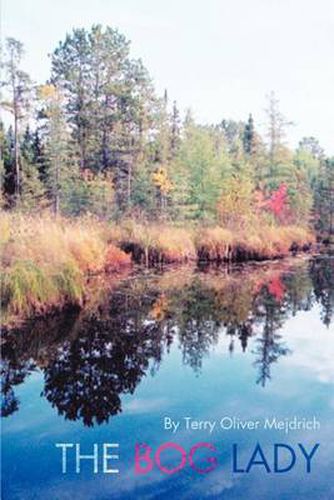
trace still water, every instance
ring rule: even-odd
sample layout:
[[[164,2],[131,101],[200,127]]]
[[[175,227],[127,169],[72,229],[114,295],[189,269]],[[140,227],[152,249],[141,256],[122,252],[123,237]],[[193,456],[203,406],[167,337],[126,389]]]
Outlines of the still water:
[[[65,499],[100,500],[117,498],[160,499],[334,499],[334,452],[333,431],[334,419],[334,260],[330,257],[310,258],[218,269],[181,267],[157,271],[134,271],[117,282],[95,284],[85,307],[37,319],[3,335],[2,350],[3,393],[2,422],[3,499]],[[156,466],[147,474],[136,474],[134,465],[135,443],[146,443],[155,451],[161,444],[171,441],[180,445],[187,451],[198,442],[210,443],[216,449],[203,449],[197,453],[197,467],[207,467],[207,457],[214,455],[218,464],[210,473],[202,474],[188,465],[175,474],[164,474]],[[98,473],[94,474],[91,460],[82,461],[80,474],[75,471],[75,452],[69,448],[66,474],[62,473],[61,451],[55,443],[81,443],[81,453],[91,454],[95,443],[119,443],[117,467],[120,474],[103,474],[100,463]],[[273,443],[285,443],[296,451],[296,464],[286,473],[273,473]],[[232,471],[231,446],[237,444],[238,466],[243,471],[257,443],[261,446],[271,472],[259,463],[247,473]],[[320,424],[314,429],[283,430],[263,428],[266,419],[293,420],[314,419]],[[312,462],[311,474],[305,472],[305,460],[297,450],[299,442],[309,449],[316,443],[321,443]],[[225,421],[259,421],[258,429],[222,428],[219,423],[225,416]],[[187,429],[185,416],[197,421],[217,422],[214,429]],[[180,463],[180,455],[173,449],[160,456],[165,466],[171,468]],[[180,425],[176,432],[164,426],[166,416]]]

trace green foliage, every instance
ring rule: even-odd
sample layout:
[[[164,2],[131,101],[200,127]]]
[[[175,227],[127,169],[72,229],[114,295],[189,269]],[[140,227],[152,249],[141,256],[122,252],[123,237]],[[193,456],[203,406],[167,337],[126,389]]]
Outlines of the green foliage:
[[[215,125],[200,125],[187,112],[183,124],[176,103],[169,102],[167,90],[161,99],[156,96],[149,76],[141,61],[131,57],[129,41],[115,28],[95,25],[88,29],[75,29],[65,37],[52,54],[51,76],[47,84],[37,86],[36,100],[31,99],[32,86],[28,75],[21,70],[23,47],[19,41],[8,38],[3,56],[5,98],[2,105],[13,114],[13,125],[7,129],[1,124],[0,133],[2,192],[1,203],[3,207],[35,212],[45,208],[52,208],[54,213],[75,216],[93,214],[104,219],[120,218],[126,215],[144,219],[180,222],[187,220],[221,224],[227,228],[244,228],[256,223],[257,216],[278,225],[296,224],[307,227],[312,222],[322,234],[333,232],[332,161],[327,159],[315,137],[304,137],[294,152],[287,145],[287,128],[290,124],[281,112],[278,100],[273,92],[268,97],[266,141],[261,137],[251,113],[246,122],[224,119]],[[269,213],[268,202],[283,186],[287,189],[286,205],[279,218]],[[26,123],[36,123],[34,131]]]
[[[172,174],[172,181],[175,187],[173,195],[174,200],[178,207],[179,213],[192,218],[214,218],[216,213],[216,207],[222,188],[223,183],[229,174],[232,168],[230,159],[225,147],[224,138],[216,132],[213,128],[200,126],[196,124],[190,119],[184,126],[183,137],[179,152],[174,162]]]
[[[248,121],[245,126],[244,128],[243,139],[243,145],[244,151],[246,155],[251,156],[255,154],[255,147],[256,147],[255,143],[256,139],[255,134],[254,121],[252,116],[250,113]]]
[[[14,189],[15,201],[19,203],[21,194],[21,177],[20,154],[20,137],[22,133],[22,122],[28,117],[31,105],[32,97],[32,83],[28,74],[21,69],[22,61],[24,53],[23,43],[13,38],[9,37],[5,39],[4,49],[1,54],[1,67],[4,78],[0,83],[1,87],[5,89],[2,98],[1,107],[11,114],[13,119],[13,127],[12,132],[13,140],[11,156],[10,172]]]
[[[82,299],[84,291],[84,286],[83,275],[74,263],[68,262],[52,276],[48,275],[42,268],[31,261],[22,260],[15,263],[10,269],[3,273],[2,279],[3,287],[1,303],[2,307],[6,313],[12,313],[22,315],[28,315],[38,311],[46,304],[57,304],[61,301],[65,301],[73,303],[80,303]]]
[[[28,163],[30,162],[24,158],[22,158],[21,165],[21,193],[20,200],[18,204],[19,208],[26,211],[37,211],[45,204],[46,188],[40,179],[38,170],[35,164]]]
[[[45,275],[42,269],[30,261],[21,260],[16,262],[14,266],[4,273],[2,277],[3,288],[2,295],[2,305],[6,309],[9,307],[12,311],[21,314],[25,314],[30,313],[40,305],[50,300],[50,297],[54,296],[56,291],[53,283]]]
[[[317,227],[321,234],[329,238],[330,242],[334,240],[334,166],[334,158],[330,158],[321,164],[321,170],[316,189],[315,203],[317,211]]]
[[[131,188],[135,165],[133,159],[140,147],[149,122],[152,104],[152,90],[148,75],[140,60],[131,59],[129,53],[129,43],[123,35],[111,27],[104,29],[99,25],[95,25],[90,30],[76,29],[61,42],[53,54],[52,63],[52,78],[55,84],[64,91],[66,98],[65,104],[67,121],[71,125],[72,135],[77,151],[81,170],[90,169],[95,172],[108,171],[113,172],[118,203],[123,206],[131,204]]]
[[[85,178],[77,169],[77,174],[68,179],[63,188],[60,202],[61,210],[65,215],[76,216],[88,213],[96,215],[101,218],[108,219],[112,217],[115,211],[114,200],[114,191],[112,179],[108,176],[103,174],[91,174],[89,179]]]
[[[151,162],[147,161],[140,164],[136,170],[133,181],[132,188],[132,207],[140,211],[143,211],[147,214],[152,214],[156,213],[156,188],[152,181],[153,169],[152,171],[153,166]]]
[[[57,288],[58,292],[61,296],[65,297],[66,301],[74,303],[80,303],[83,296],[84,290],[84,284],[83,275],[78,268],[74,263],[68,262],[64,266],[54,277],[54,281]]]

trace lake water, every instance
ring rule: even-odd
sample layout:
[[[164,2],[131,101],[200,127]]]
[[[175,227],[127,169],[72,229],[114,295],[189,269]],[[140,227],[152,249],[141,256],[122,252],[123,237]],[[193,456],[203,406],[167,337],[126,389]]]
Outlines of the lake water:
[[[133,271],[116,283],[93,283],[87,304],[80,310],[71,310],[36,320],[3,335],[2,351],[3,395],[2,443],[3,499],[91,499],[104,500],[116,498],[158,499],[330,499],[334,498],[334,444],[333,440],[334,408],[334,260],[328,256],[307,260],[298,258],[285,261],[214,269],[170,268],[163,271]],[[155,453],[160,444],[174,441],[188,452],[198,442],[210,443],[215,449],[201,448],[194,454],[195,469],[187,465],[175,474],[165,474],[155,465],[148,474],[136,474],[134,466],[135,443],[147,443]],[[119,443],[119,460],[109,462],[119,468],[119,474],[103,474],[100,454],[97,474],[93,473],[92,460],[82,461],[80,473],[76,473],[74,448],[68,448],[67,473],[62,473],[61,449],[55,443],[81,443],[81,454],[92,454],[93,444],[112,443]],[[275,443],[288,444],[296,453],[296,464],[287,473],[274,473],[273,448]],[[265,419],[290,420],[316,420],[320,425],[314,429],[281,430],[264,428]],[[231,457],[233,444],[237,445],[237,469],[244,470],[258,442],[271,472],[262,464],[255,464],[248,473],[233,471]],[[180,462],[180,453],[174,449],[162,452],[160,456],[163,466],[170,469]],[[299,442],[309,451],[315,443],[321,443],[312,460],[311,472],[306,474],[306,461],[298,447]],[[259,422],[257,430],[221,428],[223,418],[225,428],[232,420]],[[187,429],[185,417],[216,423],[214,429]],[[208,468],[208,456],[215,456],[217,466],[210,473],[199,473],[197,468]],[[176,432],[163,428],[166,416],[181,424]],[[281,468],[289,462],[289,450],[282,447]]]

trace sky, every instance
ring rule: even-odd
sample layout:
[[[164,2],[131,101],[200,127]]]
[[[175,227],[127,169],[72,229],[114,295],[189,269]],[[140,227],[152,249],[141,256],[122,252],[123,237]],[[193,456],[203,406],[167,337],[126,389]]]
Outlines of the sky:
[[[220,122],[222,118],[246,119],[251,111],[260,132],[265,130],[266,95],[273,90],[280,101],[281,110],[288,120],[294,122],[289,131],[289,142],[295,146],[303,136],[316,136],[329,155],[334,153],[334,0],[220,0],[1,0],[1,39],[11,36],[23,41],[26,51],[24,67],[35,81],[42,82],[49,77],[50,61],[48,55],[73,27],[88,27],[97,23],[117,27],[132,43],[132,56],[142,58],[160,94],[167,88],[170,101],[176,100],[181,110],[191,108],[197,120],[204,123]]]

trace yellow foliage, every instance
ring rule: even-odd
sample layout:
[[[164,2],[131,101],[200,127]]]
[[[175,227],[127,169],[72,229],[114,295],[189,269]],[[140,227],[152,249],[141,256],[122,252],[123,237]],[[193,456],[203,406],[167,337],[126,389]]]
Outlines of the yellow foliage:
[[[159,189],[162,194],[166,195],[173,189],[173,185],[168,176],[167,169],[163,167],[159,167],[152,175],[152,179],[155,186]]]
[[[57,94],[57,90],[55,86],[51,84],[45,84],[39,86],[38,91],[39,98],[45,100],[53,99]]]
[[[252,181],[246,177],[242,177],[232,176],[226,183],[217,207],[219,219],[222,225],[231,229],[236,230],[244,228],[253,217],[254,191]]]
[[[167,297],[163,294],[155,301],[152,308],[151,313],[152,318],[158,321],[162,321],[166,316],[168,309],[168,301]]]

